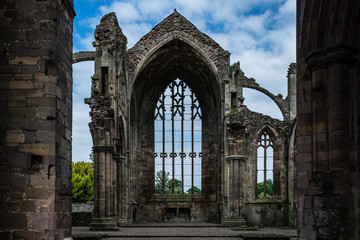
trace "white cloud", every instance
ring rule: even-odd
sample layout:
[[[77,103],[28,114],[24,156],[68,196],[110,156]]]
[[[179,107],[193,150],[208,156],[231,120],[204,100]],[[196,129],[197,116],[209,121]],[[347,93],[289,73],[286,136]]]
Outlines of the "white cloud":
[[[91,152],[92,146],[92,142],[91,135],[89,130],[88,123],[91,121],[89,115],[89,107],[80,101],[76,101],[76,103],[74,98],[73,111],[73,132],[72,139],[73,137],[72,147],[73,161],[89,161],[89,155]]]
[[[141,16],[138,11],[132,3],[126,2],[121,2],[115,1],[109,6],[101,6],[99,9],[102,15],[104,15],[110,12],[115,12],[117,16],[118,21],[121,22],[130,22],[136,20],[137,20],[142,17]]]
[[[270,11],[266,11],[264,14],[251,16],[247,17],[243,17],[239,22],[240,29],[247,31],[256,35],[263,35],[265,32],[265,22],[270,16]]]
[[[81,37],[79,34],[74,35],[74,42],[76,42],[76,47],[74,47],[74,52],[83,51],[93,51],[94,49],[93,45],[92,44],[95,39],[94,40],[94,35],[89,33],[85,33],[84,36]]]
[[[95,28],[100,22],[102,15],[99,15],[95,17],[85,18],[87,19],[82,19],[78,20],[80,25],[88,29],[89,31],[85,33],[93,35]]]
[[[92,143],[91,135],[89,129],[88,124],[91,120],[89,116],[89,106],[84,103],[84,98],[90,97],[91,93],[91,77],[94,72],[94,65],[93,61],[83,62],[77,63],[73,65],[73,85],[74,83],[73,92],[73,133],[72,137],[73,141],[72,143],[73,149],[72,153],[73,155],[73,161],[89,161],[89,154],[91,153]]]
[[[121,25],[123,33],[127,38],[128,42],[127,47],[130,48],[136,44],[140,39],[140,38],[146,34],[154,27],[147,23],[127,23]]]
[[[142,15],[142,16],[147,17],[151,19],[157,20],[161,20],[161,19],[164,15],[169,14],[169,9],[173,8],[173,4],[169,1],[159,0],[141,0],[140,2],[139,0],[137,6]]]

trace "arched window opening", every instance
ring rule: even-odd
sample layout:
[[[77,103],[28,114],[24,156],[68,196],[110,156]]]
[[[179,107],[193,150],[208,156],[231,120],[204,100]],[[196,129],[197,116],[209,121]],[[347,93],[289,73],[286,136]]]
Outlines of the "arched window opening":
[[[273,196],[274,192],[274,188],[273,184],[274,180],[273,175],[274,177],[274,157],[273,155],[274,151],[273,146],[273,142],[271,136],[268,131],[269,130],[264,130],[261,134],[258,140],[257,151],[257,183],[256,188],[258,197],[268,197]]]
[[[202,115],[198,100],[192,90],[181,79],[177,79],[170,83],[161,95],[156,105],[154,118],[155,132],[155,149],[154,153],[155,161],[155,193],[162,194],[192,194],[201,193],[201,170],[202,154],[201,150],[202,134]]]

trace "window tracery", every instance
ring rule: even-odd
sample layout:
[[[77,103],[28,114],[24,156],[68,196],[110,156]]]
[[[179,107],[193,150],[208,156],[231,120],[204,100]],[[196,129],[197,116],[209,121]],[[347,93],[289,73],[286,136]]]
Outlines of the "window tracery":
[[[201,119],[202,117],[200,105],[193,91],[181,79],[177,79],[170,83],[161,95],[155,108],[154,120],[155,128],[155,147],[154,151],[155,165],[155,193],[164,194],[190,194],[201,193],[201,162],[202,158],[201,145],[202,138],[201,133],[202,123]]]
[[[256,167],[257,181],[256,187],[257,197],[269,197],[274,195],[274,146],[272,138],[268,130],[266,129],[261,132],[261,133],[258,139],[257,152],[257,163]]]

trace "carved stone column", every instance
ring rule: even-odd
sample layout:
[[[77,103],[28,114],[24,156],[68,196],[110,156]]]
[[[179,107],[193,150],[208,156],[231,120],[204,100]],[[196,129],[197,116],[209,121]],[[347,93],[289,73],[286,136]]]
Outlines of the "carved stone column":
[[[90,229],[95,231],[102,230],[118,230],[116,226],[117,206],[116,202],[117,198],[116,185],[116,181],[117,167],[114,159],[113,132],[112,119],[104,120],[104,126],[95,126],[91,122],[90,128],[93,139],[94,167],[94,214]]]
[[[122,216],[119,210],[124,208],[118,200],[121,199],[122,175],[120,168],[124,168],[121,163],[121,159],[118,147],[119,143],[119,117],[122,113],[118,95],[121,84],[124,79],[121,78],[124,74],[120,63],[124,61],[124,53],[126,49],[127,40],[118,24],[115,13],[109,13],[102,18],[94,33],[95,39],[94,46],[97,52],[93,54],[95,62],[95,73],[92,78],[92,89],[91,98],[86,100],[91,109],[91,118],[90,129],[93,140],[94,166],[94,215],[90,230],[118,230],[117,225],[117,220]]]
[[[291,63],[289,66],[287,78],[288,80],[288,95],[287,100],[289,103],[289,119],[292,120],[296,117],[296,63]]]
[[[115,157],[117,168],[117,210],[118,208],[117,225],[119,226],[126,225],[127,223],[126,211],[125,190],[125,180],[124,182],[125,174],[125,156],[117,156]]]
[[[303,131],[305,124],[302,118],[299,118],[298,125],[297,149],[301,149],[301,154],[297,154],[298,174],[301,178],[298,180],[299,218],[302,239],[357,239],[354,228],[359,226],[354,223],[359,219],[357,198],[358,174],[357,168],[358,138],[359,94],[359,64],[355,49],[348,45],[338,45],[332,47],[311,52],[306,59],[311,82],[311,105],[312,126],[305,133],[311,136],[312,144],[310,148],[304,148],[304,142],[300,137],[305,132]],[[304,184],[308,184],[307,189],[302,189]]]
[[[232,138],[228,138],[229,154],[225,159],[226,161],[226,175],[227,187],[226,185],[227,198],[226,209],[223,224],[227,226],[235,226],[246,227],[247,224],[242,212],[243,208],[244,184],[244,170],[246,157],[241,154],[243,151],[243,140],[240,139],[236,140]]]

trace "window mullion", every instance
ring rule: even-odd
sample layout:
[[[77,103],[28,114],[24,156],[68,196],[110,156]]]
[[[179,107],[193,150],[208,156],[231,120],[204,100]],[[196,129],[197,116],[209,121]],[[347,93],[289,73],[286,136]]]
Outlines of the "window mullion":
[[[197,115],[201,120],[201,114],[195,95],[183,80],[177,79],[170,83],[159,98],[157,108],[155,112],[155,119],[160,116],[162,121],[159,121],[156,127],[156,135],[158,140],[155,143],[155,148],[161,151],[159,162],[163,166],[156,166],[157,171],[163,171],[158,176],[163,178],[154,184],[157,186],[157,193],[168,194],[185,194],[189,188],[189,195],[199,191],[194,189],[197,185],[199,173],[200,169],[196,159],[197,154],[201,161],[201,152],[197,153],[199,145],[198,138],[198,133],[202,128],[198,129],[198,123],[196,119]],[[155,153],[155,157],[158,155]],[[201,184],[198,186],[201,188]]]
[[[162,145],[163,143],[162,150],[163,155],[162,160],[162,193],[165,194],[165,178],[166,174],[165,169],[165,149],[165,93],[163,93],[162,96],[163,106],[162,111],[163,109],[162,122]]]
[[[182,84],[181,87],[182,94],[181,105],[182,105],[181,108],[181,155],[180,153],[181,159],[181,178],[182,190],[182,194],[184,194],[184,153],[183,155],[184,151],[184,115],[184,84]]]
[[[172,194],[174,194],[175,176],[175,156],[174,133],[174,117],[175,113],[174,104],[174,90],[176,83],[174,82],[173,81],[172,86],[173,86],[171,90],[172,94],[171,99],[172,97],[172,104],[171,108],[172,114],[171,112],[172,128],[172,163],[172,191],[171,189]]]
[[[266,162],[267,164],[267,151],[266,142],[265,140],[264,155],[264,197],[266,197],[266,178],[267,166]]]
[[[192,90],[191,93],[191,193],[194,194],[194,98]]]

